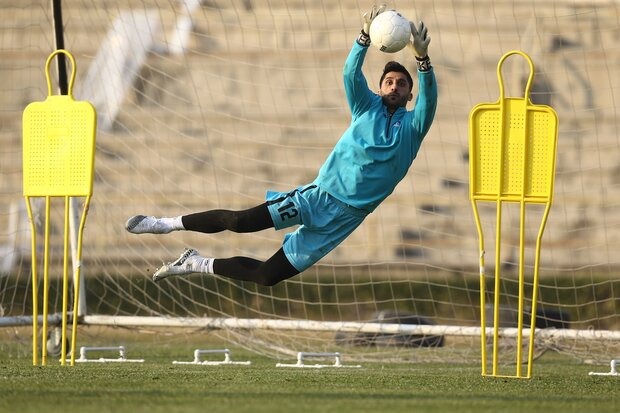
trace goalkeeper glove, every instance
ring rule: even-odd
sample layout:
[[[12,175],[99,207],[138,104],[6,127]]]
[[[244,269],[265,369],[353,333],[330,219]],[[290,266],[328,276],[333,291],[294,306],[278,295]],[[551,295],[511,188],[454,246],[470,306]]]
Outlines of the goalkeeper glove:
[[[419,71],[428,71],[431,67],[430,60],[428,56],[428,47],[431,39],[428,35],[428,30],[424,23],[420,20],[418,28],[413,22],[410,22],[410,26],[412,35],[412,40],[408,45],[415,55]]]
[[[412,35],[412,40],[409,46],[413,48],[416,57],[423,58],[427,57],[428,47],[431,39],[428,35],[428,29],[421,20],[418,29],[415,24],[416,23],[410,22],[411,31]]]
[[[378,7],[374,4],[371,10],[363,15],[364,23],[361,31],[359,35],[357,40],[359,44],[366,47],[370,45],[371,41],[369,34],[370,27],[374,19],[381,13],[386,10],[387,5],[383,4]]]

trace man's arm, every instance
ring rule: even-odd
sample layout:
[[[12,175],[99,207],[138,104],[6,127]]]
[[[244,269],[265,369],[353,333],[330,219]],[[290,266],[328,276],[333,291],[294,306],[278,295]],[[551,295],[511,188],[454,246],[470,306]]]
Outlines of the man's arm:
[[[369,46],[362,46],[356,41],[353,45],[351,50],[345,62],[343,71],[344,85],[347,101],[353,117],[357,116],[369,108],[374,94],[368,87],[366,79],[362,71],[363,62]]]
[[[428,60],[428,70],[424,71],[418,68],[418,79],[419,91],[415,103],[413,121],[413,128],[418,131],[421,140],[426,135],[433,121],[437,105],[437,85],[433,69]]]
[[[410,22],[412,36],[412,40],[408,45],[409,49],[413,52],[416,60],[418,71],[418,80],[419,90],[414,109],[413,124],[414,129],[417,130],[421,139],[426,135],[433,121],[437,104],[437,85],[432,65],[428,53],[428,48],[430,41],[427,28],[421,20],[418,27],[412,22]]]
[[[371,10],[363,15],[364,22],[361,31],[350,52],[345,62],[343,70],[344,86],[348,104],[354,118],[355,117],[367,110],[372,101],[374,94],[369,88],[365,77],[362,71],[363,62],[371,42],[369,35],[369,29],[372,22],[377,16],[385,10],[386,6],[383,5],[379,7],[373,6]]]

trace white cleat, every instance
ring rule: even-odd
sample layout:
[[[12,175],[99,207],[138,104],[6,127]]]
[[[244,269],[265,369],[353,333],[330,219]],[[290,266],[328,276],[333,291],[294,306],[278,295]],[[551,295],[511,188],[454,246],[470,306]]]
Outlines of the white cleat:
[[[136,215],[128,219],[125,225],[126,230],[131,233],[138,234],[148,233],[153,234],[166,234],[172,232],[172,227],[161,220],[153,216]]]
[[[171,276],[179,276],[191,274],[197,272],[192,269],[192,264],[195,258],[201,258],[195,249],[187,248],[184,251],[178,259],[162,266],[155,272],[152,278],[155,283]]]

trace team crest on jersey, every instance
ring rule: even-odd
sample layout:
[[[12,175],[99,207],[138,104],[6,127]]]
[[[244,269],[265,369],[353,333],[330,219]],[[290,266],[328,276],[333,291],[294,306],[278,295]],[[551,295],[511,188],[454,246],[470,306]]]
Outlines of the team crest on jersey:
[[[401,121],[398,121],[392,126],[396,127],[400,127],[401,123]]]

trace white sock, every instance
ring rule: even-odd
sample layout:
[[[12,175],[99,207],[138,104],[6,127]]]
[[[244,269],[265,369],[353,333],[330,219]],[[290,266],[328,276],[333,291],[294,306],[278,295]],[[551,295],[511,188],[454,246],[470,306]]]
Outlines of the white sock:
[[[200,273],[213,274],[213,264],[214,258],[207,258],[198,256],[198,257],[193,257],[191,267],[194,272]]]
[[[176,216],[178,217],[170,218],[173,220],[172,225],[173,229],[176,230],[185,230],[185,228],[182,222],[182,216]]]
[[[180,230],[185,230],[185,229],[182,222],[182,216],[178,216],[176,217],[163,217],[159,219],[160,222],[168,227],[173,231]]]

